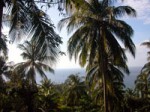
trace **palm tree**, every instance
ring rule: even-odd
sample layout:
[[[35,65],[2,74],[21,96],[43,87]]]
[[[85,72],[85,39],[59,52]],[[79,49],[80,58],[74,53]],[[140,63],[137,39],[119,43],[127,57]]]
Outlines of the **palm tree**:
[[[66,97],[66,102],[68,106],[72,106],[74,108],[75,106],[79,106],[80,104],[80,100],[84,94],[85,96],[86,94],[86,87],[84,83],[78,75],[76,75],[72,74],[72,76],[71,74],[65,82],[66,86],[67,86],[66,89],[65,93],[64,93]]]
[[[142,72],[146,72],[144,73],[149,74],[150,72],[150,51],[147,52],[148,56],[147,59],[148,61],[144,66],[142,69]],[[147,48],[150,48],[150,41],[146,41],[148,42],[143,42],[141,45],[147,46]]]
[[[42,49],[38,49],[37,44],[38,43],[36,43],[25,41],[25,43],[24,44],[20,44],[19,47],[24,52],[20,55],[27,61],[19,63],[15,65],[14,72],[15,70],[17,74],[21,76],[23,80],[22,84],[22,88],[24,92],[23,95],[25,95],[26,99],[25,100],[28,106],[28,111],[31,112],[33,111],[33,93],[34,95],[37,91],[36,84],[36,75],[39,74],[42,78],[46,79],[47,77],[45,73],[45,71],[52,72],[53,74],[54,70],[48,65],[50,65],[55,62],[55,58],[49,55],[48,57],[47,53],[46,55]]]
[[[111,63],[117,63],[114,65],[125,70],[127,70],[126,62],[127,60],[124,49],[123,50],[117,39],[121,40],[121,41],[126,49],[128,49],[133,56],[135,55],[135,46],[131,39],[132,34],[133,36],[133,31],[131,27],[125,22],[117,18],[121,17],[125,14],[129,15],[130,16],[134,16],[136,15],[135,10],[128,6],[122,6],[116,7],[108,4],[108,5],[105,4],[105,0],[101,1],[97,0],[94,0],[90,1],[84,1],[84,7],[82,7],[78,10],[77,10],[70,16],[61,20],[58,25],[59,25],[60,29],[66,24],[67,24],[68,33],[69,33],[75,29],[76,29],[72,36],[70,38],[68,42],[68,51],[70,55],[70,58],[75,57],[76,60],[79,56],[80,65],[83,66],[88,65],[90,66],[94,61],[96,57],[97,54],[98,56],[98,65],[99,67],[98,72],[100,76],[102,76],[103,83],[104,105],[104,112],[108,112],[108,106],[107,97],[108,91],[106,85],[108,78],[109,80],[108,67],[109,69],[108,64],[109,62],[108,57],[111,57],[112,60]]]
[[[24,39],[30,39],[33,41],[37,41],[38,43],[38,47],[44,50],[45,50],[46,53],[50,53],[55,57],[59,56],[57,55],[59,51],[59,45],[62,43],[61,38],[54,30],[55,27],[54,26],[47,14],[37,5],[39,3],[43,1],[39,1],[38,3],[34,0],[28,1],[30,0],[22,0],[24,1],[16,0],[12,1],[10,0],[6,0],[8,5],[6,5],[7,11],[2,12],[7,15],[9,17],[7,22],[5,23],[9,23],[9,37],[10,37],[12,42],[23,39],[23,38],[21,37],[25,37]],[[51,3],[49,0],[49,4]]]
[[[38,98],[37,104],[39,101],[39,105],[37,106],[39,110],[43,110],[47,112],[50,111],[59,111],[58,106],[58,100],[59,98],[57,90],[55,86],[51,81],[52,80],[47,79],[46,80],[42,80],[41,83],[41,84],[38,89],[39,91],[37,95],[37,100]]]
[[[19,63],[15,65],[15,69],[17,72],[19,74],[27,80],[28,80],[30,84],[35,84],[36,82],[36,78],[37,72],[42,78],[46,79],[47,75],[46,77],[45,71],[51,72],[53,73],[54,71],[49,65],[53,64],[56,61],[54,57],[50,56],[51,55],[47,56],[48,55],[42,53],[45,51],[41,51],[43,50],[37,48],[37,44],[32,42],[25,41],[25,43],[24,44],[20,44],[19,47],[24,52],[20,55],[27,61]]]
[[[140,93],[138,93],[141,97],[142,98],[147,98],[148,96],[149,93],[150,95],[150,79],[149,74],[144,73],[140,73],[142,74],[138,75],[136,80],[135,83],[136,87],[135,85],[135,90]]]
[[[107,98],[108,96],[107,102],[108,100],[108,107],[110,108],[111,112],[120,112],[120,111],[122,108],[122,102],[123,98],[124,90],[123,90],[125,86],[124,87],[123,80],[124,76],[123,72],[116,67],[110,63],[108,67],[108,69],[109,79],[107,79],[107,83],[106,84],[108,85],[106,85],[108,89],[108,94]],[[94,92],[93,91],[94,95],[94,96],[96,100],[97,103],[98,101],[99,100],[100,100],[99,104],[101,105],[104,103],[102,102],[103,94],[102,96],[103,90],[102,91],[103,85],[102,78],[103,77],[99,76],[98,72],[99,66],[97,66],[99,65],[95,66],[91,69],[88,71],[87,76],[86,78],[88,83],[89,83],[89,85]]]
[[[147,52],[148,56],[147,59],[148,61],[143,67],[141,71],[141,73],[142,74],[138,75],[136,82],[135,81],[137,89],[139,89],[141,92],[141,96],[143,97],[147,97],[149,92],[149,88],[150,90],[149,86],[150,82],[149,83],[150,79],[150,51]],[[150,41],[146,41],[148,42],[143,42],[141,45],[147,46],[147,48],[150,48]]]

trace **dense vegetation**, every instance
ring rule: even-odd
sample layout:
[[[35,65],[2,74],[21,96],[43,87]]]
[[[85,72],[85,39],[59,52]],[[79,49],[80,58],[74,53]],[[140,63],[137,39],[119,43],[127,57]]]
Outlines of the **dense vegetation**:
[[[117,0],[60,0],[0,0],[0,26],[2,31],[2,25],[9,27],[9,34],[8,38],[5,34],[0,33],[0,102],[0,112],[9,112],[13,111],[20,112],[149,112],[150,110],[150,62],[149,64],[150,57],[148,57],[148,61],[142,69],[135,82],[135,88],[126,89],[123,81],[124,77],[124,73],[130,73],[127,64],[127,59],[125,51],[129,51],[135,57],[135,46],[131,38],[133,34],[133,29],[124,21],[120,19],[123,15],[134,17],[136,16],[136,12],[132,7],[126,6],[115,6],[114,4]],[[55,26],[51,22],[47,13],[42,10],[42,6],[47,9],[52,7],[54,5],[58,6],[59,13],[67,16],[60,21],[58,25],[60,30],[66,25],[68,33],[73,33],[68,41],[68,52],[71,59],[73,58],[78,59],[81,66],[86,68],[86,77],[83,78],[76,74],[71,74],[64,83],[60,84],[52,83],[45,72],[50,73],[54,73],[52,66],[58,59],[59,55],[64,54],[60,49],[60,44],[62,44],[62,39],[54,30]],[[22,50],[22,56],[25,61],[15,64],[7,62],[8,54],[7,43],[13,43],[21,40],[25,42],[17,46]],[[37,74],[42,78],[41,83],[37,83],[36,78]],[[150,47],[150,42],[145,42],[141,44]]]

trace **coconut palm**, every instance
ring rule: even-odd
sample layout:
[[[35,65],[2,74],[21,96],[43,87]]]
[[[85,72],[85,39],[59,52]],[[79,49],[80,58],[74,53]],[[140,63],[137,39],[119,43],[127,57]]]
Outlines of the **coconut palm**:
[[[148,73],[145,71],[142,72],[138,75],[136,80],[135,83],[135,91],[136,91],[138,96],[142,98],[146,98],[149,97],[150,93],[150,77],[149,73]]]
[[[41,83],[41,84],[38,89],[39,91],[37,95],[37,102],[35,103],[39,103],[37,107],[39,110],[43,110],[47,112],[50,111],[59,111],[58,108],[58,96],[59,98],[58,93],[55,87],[55,85],[50,81],[52,80],[47,79],[46,80],[42,80]]]
[[[141,98],[147,98],[148,96],[149,93],[150,95],[150,78],[149,74],[144,73],[140,73],[142,74],[138,75],[136,80],[135,83],[136,87],[135,85],[135,90],[137,91]]]
[[[65,82],[66,86],[67,85],[65,93],[64,93],[66,97],[66,102],[68,106],[70,106],[74,107],[80,105],[80,100],[84,94],[85,96],[86,94],[86,87],[84,83],[78,75],[72,75],[74,74],[70,75],[66,81]]]
[[[109,80],[108,69],[108,64],[109,62],[108,57],[111,57],[112,60],[111,63],[117,63],[114,65],[124,69],[125,70],[127,70],[126,62],[127,60],[124,49],[121,46],[117,39],[121,40],[121,41],[126,49],[130,51],[130,52],[134,57],[135,53],[135,46],[131,39],[132,34],[133,36],[133,31],[131,27],[125,22],[117,18],[121,17],[125,14],[129,15],[130,16],[134,16],[136,15],[135,10],[128,6],[121,6],[117,7],[109,5],[105,5],[105,1],[93,0],[91,1],[84,1],[85,6],[76,11],[70,16],[61,20],[59,23],[60,30],[66,23],[68,32],[69,33],[73,31],[76,29],[72,36],[70,38],[68,42],[68,51],[70,55],[70,58],[75,57],[76,60],[79,56],[79,61],[81,66],[89,65],[90,66],[94,61],[97,54],[98,56],[98,64],[99,68],[98,70],[100,77],[101,75],[103,80],[104,106],[104,112],[108,112],[107,91],[106,85],[108,78]]]
[[[84,4],[84,0],[75,0],[77,1],[73,0],[62,0],[61,4],[62,3],[63,4],[62,9],[66,9],[64,10],[68,13],[66,14],[71,14],[72,13],[76,10],[77,10],[82,7],[85,7],[83,6]],[[104,0],[104,3],[103,4],[107,5],[113,3],[114,1],[118,1],[116,0]],[[86,1],[90,1],[92,0],[88,0]],[[120,0],[122,1],[124,0]]]
[[[10,37],[12,42],[19,40],[26,39],[31,39],[32,41],[36,41],[38,42],[38,46],[41,50],[43,47],[43,51],[45,50],[46,53],[50,53],[56,58],[59,51],[59,46],[62,42],[60,37],[54,30],[55,27],[54,26],[47,14],[37,5],[39,3],[44,1],[35,2],[37,1],[31,0],[32,1],[26,0],[21,1],[19,0],[13,0],[15,1],[7,0],[10,1],[9,5],[5,5],[7,6],[6,8],[7,10],[3,12],[5,13],[8,17],[5,23],[7,23],[8,26],[9,24],[9,37]],[[52,2],[48,1],[50,2],[49,4]]]
[[[25,42],[24,44],[20,44],[19,47],[19,48],[24,51],[23,52],[21,55],[25,61],[26,62],[22,62],[15,65],[15,71],[17,71],[17,73],[21,75],[24,79],[29,81],[30,84],[35,84],[36,82],[36,75],[38,74],[43,78],[45,79],[47,77],[45,73],[45,71],[50,72],[52,72],[53,74],[54,70],[48,65],[53,65],[51,64],[55,63],[55,58],[49,55],[48,57],[46,54],[43,54],[44,51],[41,50],[37,48],[37,44],[35,43],[30,42],[26,41]]]
[[[25,43],[24,44],[20,44],[19,47],[24,52],[21,55],[25,61],[26,62],[23,62],[16,64],[14,70],[17,74],[21,76],[22,82],[22,86],[20,91],[22,96],[25,97],[24,101],[25,101],[28,107],[28,111],[30,112],[34,111],[34,102],[33,104],[34,98],[33,96],[36,92],[37,94],[36,80],[36,76],[37,74],[41,76],[44,79],[48,78],[47,77],[45,73],[46,72],[52,72],[53,74],[54,70],[50,67],[51,64],[55,62],[55,58],[53,56],[45,54],[43,50],[42,49],[38,49],[37,44],[38,43],[36,43],[25,41]]]
[[[120,70],[116,67],[113,65],[109,64],[108,72],[109,76],[109,79],[107,79],[107,83],[106,84],[108,85],[106,85],[108,89],[107,88],[108,92],[108,96],[106,97],[108,97],[107,102],[108,100],[108,106],[111,110],[113,112],[119,112],[122,108],[122,103],[124,91],[124,86],[123,81],[124,75],[121,70]],[[100,102],[99,103],[101,106],[102,108],[103,102],[103,92],[102,88],[103,88],[102,78],[103,77],[99,76],[98,71],[98,64],[96,68],[96,66],[92,68],[92,69],[88,71],[86,79],[87,79],[87,82],[89,82],[89,85],[94,92],[94,96],[96,100],[96,102]],[[101,102],[98,101],[99,99]]]
[[[142,69],[142,72],[146,73],[147,75],[150,74],[150,51],[147,52],[148,56],[147,59],[148,61],[144,66]],[[146,41],[148,42],[143,42],[141,45],[147,46],[147,48],[150,48],[150,41]]]
[[[150,87],[149,89],[150,79],[150,52],[149,51],[147,52],[148,56],[147,59],[148,61],[143,67],[141,71],[141,72],[140,76],[139,74],[135,83],[136,85],[136,89],[138,89],[141,93],[141,97],[144,98],[142,97],[147,97],[149,92]],[[141,45],[147,46],[147,48],[150,48],[150,41],[146,41],[148,42],[143,42]]]

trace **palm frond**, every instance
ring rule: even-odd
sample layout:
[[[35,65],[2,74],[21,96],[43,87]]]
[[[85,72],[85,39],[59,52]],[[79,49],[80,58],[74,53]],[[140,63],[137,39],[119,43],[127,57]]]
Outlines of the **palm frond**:
[[[149,48],[150,48],[150,42],[148,41],[149,42],[144,42],[140,45],[143,45]]]
[[[137,17],[136,16],[136,11],[132,8],[128,6],[120,6],[115,8],[114,9],[114,13],[116,16],[117,17],[121,17],[127,14],[129,16]]]
[[[48,71],[49,72],[54,73],[54,70],[50,67],[47,65],[43,63],[37,62],[37,65],[41,67],[44,71]]]
[[[0,51],[3,55],[7,57],[8,50],[6,42],[7,41],[5,36],[2,34],[2,37],[0,37]]]
[[[126,47],[135,58],[135,46],[131,38],[131,37],[133,34],[133,30],[128,24],[123,21],[119,20],[118,19],[115,23],[111,24],[109,28],[110,28],[110,29],[117,37],[118,38],[124,43],[125,49]]]

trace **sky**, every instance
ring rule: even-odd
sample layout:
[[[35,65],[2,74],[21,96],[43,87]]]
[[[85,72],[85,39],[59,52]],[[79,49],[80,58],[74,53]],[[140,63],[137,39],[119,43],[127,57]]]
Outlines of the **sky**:
[[[137,17],[135,18],[121,18],[124,20],[134,29],[134,35],[132,38],[136,46],[136,56],[135,58],[133,57],[128,53],[127,52],[128,62],[128,66],[131,67],[143,66],[147,61],[147,53],[148,49],[144,46],[141,46],[141,43],[150,39],[150,31],[149,33],[150,27],[150,0],[124,0],[124,2],[120,4],[124,5],[128,5],[137,10]],[[60,68],[80,68],[79,64],[73,60],[71,62],[69,58],[68,59],[67,46],[67,42],[70,36],[70,34],[69,36],[64,28],[61,32],[59,30],[58,32],[57,25],[58,21],[62,18],[57,10],[57,7],[55,7],[50,9],[47,12],[49,15],[52,21],[55,25],[56,26],[55,31],[62,37],[63,43],[60,48],[61,48],[61,51],[66,52],[66,55],[60,56],[58,61],[54,67],[55,69]],[[9,61],[14,61],[17,63],[23,61],[21,57],[20,56],[21,51],[17,49],[15,44],[11,45],[9,45]]]

